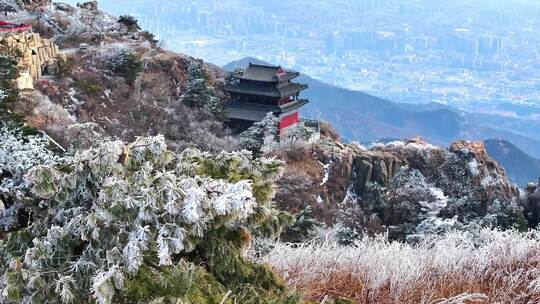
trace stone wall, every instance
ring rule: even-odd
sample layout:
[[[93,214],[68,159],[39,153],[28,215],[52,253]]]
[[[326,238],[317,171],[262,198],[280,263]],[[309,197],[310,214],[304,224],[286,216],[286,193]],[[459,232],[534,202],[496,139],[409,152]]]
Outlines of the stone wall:
[[[42,77],[42,73],[49,67],[53,66],[56,59],[60,54],[59,48],[51,41],[47,39],[41,38],[39,34],[28,32],[22,32],[9,35],[0,36],[0,42],[5,41],[9,47],[20,52],[21,56],[19,61],[19,65],[21,72],[21,77],[16,82],[17,87],[20,89],[29,89],[33,88],[33,83]]]
[[[52,2],[49,0],[17,0],[18,3],[21,7],[29,9],[37,8],[37,7],[49,5],[48,4]]]

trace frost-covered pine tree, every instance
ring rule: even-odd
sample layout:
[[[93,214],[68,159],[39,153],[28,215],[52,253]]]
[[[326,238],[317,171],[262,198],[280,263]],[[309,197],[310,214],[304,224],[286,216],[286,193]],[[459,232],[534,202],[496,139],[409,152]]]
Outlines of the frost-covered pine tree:
[[[35,135],[25,136],[21,129],[8,128],[4,123],[0,123],[0,233],[14,230],[21,227],[26,216],[24,205],[35,201],[30,193],[30,186],[25,176],[31,168],[37,165],[56,165],[61,159],[48,149],[49,143],[44,137]]]
[[[300,122],[295,126],[286,134],[286,138],[283,140],[286,142],[304,141],[308,141],[312,135],[313,135],[311,131],[306,127],[304,122]]]
[[[265,145],[270,144],[274,141],[278,131],[279,120],[273,113],[269,112],[262,121],[256,123],[247,130],[243,132],[239,135],[239,140],[242,147],[249,150],[254,152],[259,153]]]
[[[137,78],[139,74],[143,71],[143,63],[133,51],[127,48],[122,48],[119,52],[109,59],[109,65],[112,71],[118,75],[124,77],[129,84],[133,84]]]
[[[0,53],[0,114],[2,114],[2,109],[5,105],[5,103],[14,99],[17,95],[17,91],[13,85],[14,80],[18,77],[19,73],[17,66],[17,62],[14,56],[10,56]]]
[[[275,209],[272,201],[276,180],[283,171],[283,162],[273,159],[254,159],[249,152],[240,152],[211,154],[189,149],[177,154],[168,150],[162,136],[147,138],[140,138],[130,145],[119,141],[107,141],[96,147],[65,158],[61,164],[45,164],[34,167],[27,176],[37,200],[26,206],[32,215],[26,228],[10,234],[0,244],[0,283],[1,303],[217,303],[280,303],[301,303],[296,294],[290,294],[269,269],[245,260],[241,254],[249,244],[252,232],[276,236],[283,225],[291,220],[291,216]]]
[[[223,112],[224,108],[213,87],[208,85],[209,76],[204,66],[204,62],[199,59],[194,59],[190,64],[188,70],[188,81],[186,91],[183,93],[181,98],[184,103],[191,107],[205,108],[212,112],[211,113],[219,115]]]

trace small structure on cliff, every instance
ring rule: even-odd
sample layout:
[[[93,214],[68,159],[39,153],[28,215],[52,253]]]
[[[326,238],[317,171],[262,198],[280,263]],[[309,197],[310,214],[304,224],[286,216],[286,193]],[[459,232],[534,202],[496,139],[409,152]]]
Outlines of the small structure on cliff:
[[[15,33],[19,33],[31,30],[33,26],[22,24],[18,24],[1,21],[0,22],[0,35],[6,35]]]
[[[17,0],[18,5],[23,8],[32,9],[39,7],[42,7],[47,5],[52,1],[50,0]]]
[[[225,90],[232,96],[232,100],[227,104],[227,112],[229,117],[238,129],[246,129],[255,122],[261,121],[265,118],[266,114],[271,112],[279,118],[279,135],[284,136],[291,128],[296,126],[299,122],[299,109],[310,101],[299,97],[300,92],[307,89],[307,85],[292,82],[292,80],[299,76],[298,72],[290,71],[286,70],[279,66],[258,65],[250,63],[248,67],[243,71],[237,72],[232,74],[233,82],[225,86]]]
[[[59,48],[52,41],[43,38],[38,34],[32,32],[32,26],[28,25],[11,23],[0,21],[0,45],[11,53],[16,54],[18,58],[20,72],[20,76],[16,81],[16,87],[20,89],[32,89],[34,81],[42,77],[43,73],[50,72],[55,64],[57,58],[60,54]]]
[[[81,3],[77,3],[77,7],[84,9],[85,9],[93,11],[98,11],[98,1],[89,1],[87,2]]]

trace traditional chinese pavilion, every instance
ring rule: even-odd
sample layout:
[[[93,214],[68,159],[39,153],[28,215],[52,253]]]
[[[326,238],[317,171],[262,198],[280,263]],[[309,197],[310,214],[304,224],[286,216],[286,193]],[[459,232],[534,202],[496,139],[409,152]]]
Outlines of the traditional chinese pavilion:
[[[292,80],[299,76],[298,72],[289,71],[277,66],[260,65],[250,63],[248,67],[243,71],[233,74],[234,81],[226,86],[225,89],[232,96],[232,100],[228,104],[228,116],[232,120],[240,127],[250,127],[254,122],[261,121],[270,111],[280,119],[279,128],[280,135],[285,134],[289,128],[298,124],[299,120],[299,109],[310,101],[306,99],[299,99],[300,92],[307,89],[307,85],[292,82]]]

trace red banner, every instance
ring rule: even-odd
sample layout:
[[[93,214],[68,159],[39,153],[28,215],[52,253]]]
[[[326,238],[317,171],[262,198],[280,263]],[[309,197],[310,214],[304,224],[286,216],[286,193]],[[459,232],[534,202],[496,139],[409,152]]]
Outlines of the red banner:
[[[299,116],[298,112],[295,112],[295,113],[282,117],[279,125],[279,129],[281,130],[296,124],[299,122]]]
[[[30,25],[21,24],[17,24],[1,21],[0,21],[0,33],[11,32],[22,31],[29,30],[33,27]]]

